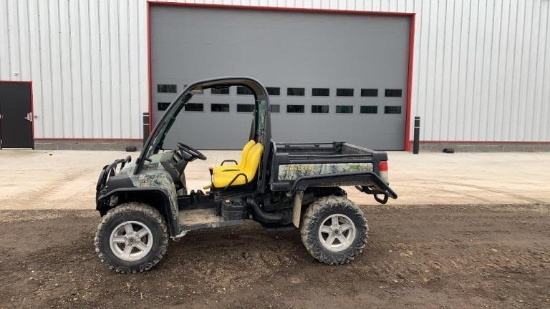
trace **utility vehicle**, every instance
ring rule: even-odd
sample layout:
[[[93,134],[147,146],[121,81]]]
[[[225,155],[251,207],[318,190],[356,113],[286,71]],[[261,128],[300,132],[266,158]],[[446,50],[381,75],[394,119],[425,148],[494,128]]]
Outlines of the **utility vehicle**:
[[[241,224],[246,219],[254,220],[266,228],[299,228],[306,250],[317,260],[331,265],[348,263],[363,251],[368,235],[367,222],[361,210],[346,197],[346,192],[339,186],[355,186],[358,190],[371,195],[380,203],[386,203],[389,197],[397,198],[396,193],[388,186],[387,171],[387,154],[343,142],[321,143],[276,143],[271,138],[270,104],[266,90],[257,80],[244,77],[228,77],[196,82],[187,86],[170,105],[147,139],[137,160],[131,162],[130,155],[102,168],[96,187],[96,208],[102,217],[95,238],[95,247],[101,261],[119,273],[132,273],[146,271],[158,263],[166,252],[169,238],[178,240],[191,230],[224,227]],[[203,190],[188,191],[185,178],[186,166],[196,160],[206,160],[205,156],[199,150],[180,142],[177,149],[163,149],[166,136],[177,116],[193,95],[209,88],[220,88],[243,85],[253,91],[255,103],[249,140],[243,148],[241,162],[227,161],[210,169],[211,180]]]

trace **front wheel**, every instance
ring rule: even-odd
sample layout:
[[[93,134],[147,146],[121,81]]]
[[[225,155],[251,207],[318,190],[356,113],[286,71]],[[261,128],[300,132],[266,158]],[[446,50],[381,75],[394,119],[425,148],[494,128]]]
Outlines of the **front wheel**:
[[[95,242],[96,251],[101,261],[105,263],[112,269],[120,273],[131,273],[142,272],[148,270],[157,264],[162,258],[166,251],[168,243],[167,227],[162,216],[157,210],[146,204],[134,203],[128,203],[118,206],[111,210],[103,217],[96,234],[94,244]]]
[[[320,198],[311,204],[304,215],[301,230],[301,238],[307,250],[313,257],[322,262],[331,265],[337,265],[349,263],[351,261],[362,252],[367,241],[368,235],[368,225],[363,213],[354,203],[345,197],[337,196],[330,196]]]

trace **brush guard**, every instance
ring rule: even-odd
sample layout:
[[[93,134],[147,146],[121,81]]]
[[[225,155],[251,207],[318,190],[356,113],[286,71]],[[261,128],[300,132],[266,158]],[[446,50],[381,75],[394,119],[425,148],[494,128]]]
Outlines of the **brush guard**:
[[[131,162],[131,156],[127,156],[126,158],[122,159],[118,159],[109,165],[105,165],[100,173],[96,186],[96,200],[100,193],[105,187],[108,181],[111,176],[115,176],[117,173],[117,168],[120,164],[118,171],[122,170],[127,163]]]

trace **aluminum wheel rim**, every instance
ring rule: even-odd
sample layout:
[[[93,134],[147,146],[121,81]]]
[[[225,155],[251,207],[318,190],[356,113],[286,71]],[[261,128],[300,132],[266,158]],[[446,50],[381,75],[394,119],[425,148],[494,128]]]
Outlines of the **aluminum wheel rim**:
[[[110,247],[115,256],[125,261],[136,261],[146,256],[151,250],[153,243],[153,238],[151,230],[145,224],[135,221],[127,221],[118,225],[113,231],[110,236]]]
[[[323,247],[333,252],[337,252],[345,250],[351,246],[355,238],[356,232],[356,228],[352,220],[348,216],[341,214],[333,214],[325,219],[320,226],[319,231],[319,239]]]

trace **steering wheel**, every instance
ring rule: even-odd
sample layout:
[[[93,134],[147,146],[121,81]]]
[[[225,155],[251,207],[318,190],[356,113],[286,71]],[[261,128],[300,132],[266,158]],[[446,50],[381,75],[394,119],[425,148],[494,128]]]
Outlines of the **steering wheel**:
[[[207,158],[206,156],[199,151],[194,148],[191,147],[180,142],[177,145],[180,150],[186,152],[194,157],[195,157],[202,160],[206,160]]]

